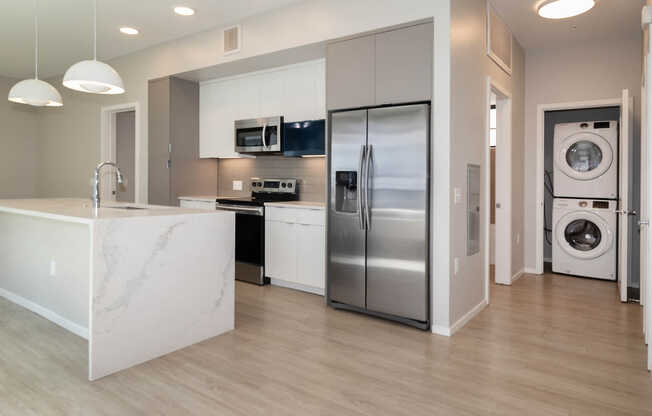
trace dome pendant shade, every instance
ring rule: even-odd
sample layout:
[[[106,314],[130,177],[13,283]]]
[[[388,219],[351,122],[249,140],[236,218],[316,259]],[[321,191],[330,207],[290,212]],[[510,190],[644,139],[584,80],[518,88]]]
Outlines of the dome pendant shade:
[[[36,79],[27,79],[19,82],[13,86],[9,92],[8,100],[12,102],[36,106],[59,107],[63,105],[63,101],[59,92],[51,85],[44,81]]]
[[[63,85],[73,90],[90,93],[101,94],[121,94],[125,92],[123,82],[119,74],[109,65],[96,60],[85,60],[72,65],[66,72],[63,79]]]

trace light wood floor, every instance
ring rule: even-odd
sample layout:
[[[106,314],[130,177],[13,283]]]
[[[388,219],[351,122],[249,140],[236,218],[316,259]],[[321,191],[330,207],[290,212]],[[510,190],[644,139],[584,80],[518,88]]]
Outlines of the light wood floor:
[[[547,275],[543,277],[524,276],[511,287],[492,286],[491,305],[450,339],[384,321],[327,308],[320,297],[280,288],[237,284],[237,330],[90,384],[86,379],[86,342],[41,318],[6,301],[0,299],[0,415],[186,414],[217,415],[652,415],[652,378],[645,368],[645,351],[641,334],[642,309],[638,306],[618,303],[615,283],[559,276]]]

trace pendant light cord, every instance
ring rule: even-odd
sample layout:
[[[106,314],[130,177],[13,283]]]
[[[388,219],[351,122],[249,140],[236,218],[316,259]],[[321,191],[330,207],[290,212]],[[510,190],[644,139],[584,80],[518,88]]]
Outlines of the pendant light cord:
[[[34,0],[34,30],[35,36],[34,34],[35,42],[35,79],[38,79],[38,15],[37,0]]]
[[[97,0],[94,0],[94,60],[97,60]]]

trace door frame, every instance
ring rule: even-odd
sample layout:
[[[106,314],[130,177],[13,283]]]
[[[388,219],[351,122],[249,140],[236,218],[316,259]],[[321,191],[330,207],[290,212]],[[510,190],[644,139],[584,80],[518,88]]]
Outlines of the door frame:
[[[490,297],[490,230],[491,226],[490,222],[491,202],[490,189],[491,183],[490,124],[491,93],[496,94],[497,125],[496,170],[496,201],[500,201],[503,216],[507,219],[511,218],[511,163],[500,164],[499,170],[499,153],[505,155],[511,155],[512,129],[512,96],[510,91],[489,76],[486,80],[485,107],[484,176],[483,187],[485,191],[482,204],[484,212],[484,260],[485,300],[489,305]],[[503,240],[511,244],[500,245],[505,249],[500,251],[496,243],[495,260],[497,266],[499,261],[503,262],[509,271],[508,278],[500,281],[496,274],[496,283],[510,285],[514,279],[511,272],[512,245],[511,230],[511,220],[506,222],[504,227],[495,226],[496,242],[500,233]],[[497,186],[502,182],[507,183],[507,186]],[[499,214],[497,211],[496,216],[496,222]],[[503,194],[498,191],[508,191]]]
[[[536,261],[534,270],[527,270],[529,274],[543,274],[544,270],[544,203],[545,199],[544,190],[545,124],[545,113],[549,111],[555,111],[607,107],[622,107],[622,96],[618,98],[595,100],[546,104],[539,104],[537,107],[537,133],[536,156],[536,252]]]
[[[141,120],[142,114],[139,102],[131,102],[109,106],[102,106],[100,112],[101,123],[100,146],[100,161],[116,161],[116,115],[122,112],[135,111],[135,116],[134,171],[136,176],[133,178],[134,194],[134,203],[147,203],[141,191]],[[113,197],[108,186],[111,184],[105,181],[101,183],[101,194],[102,198],[109,198]]]

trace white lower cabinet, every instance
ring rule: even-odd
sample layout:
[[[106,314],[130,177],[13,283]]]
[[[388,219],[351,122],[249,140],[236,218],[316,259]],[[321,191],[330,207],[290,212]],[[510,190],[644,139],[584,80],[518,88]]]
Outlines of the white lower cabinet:
[[[266,207],[266,216],[265,275],[272,279],[272,284],[283,286],[318,294],[323,295],[325,287],[325,245],[324,210],[296,208]]]

